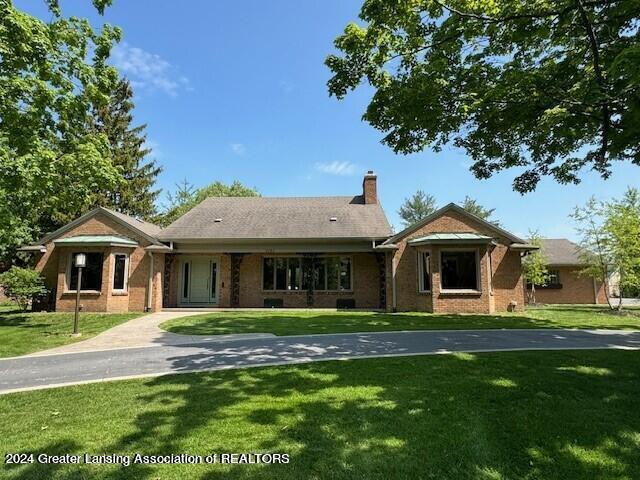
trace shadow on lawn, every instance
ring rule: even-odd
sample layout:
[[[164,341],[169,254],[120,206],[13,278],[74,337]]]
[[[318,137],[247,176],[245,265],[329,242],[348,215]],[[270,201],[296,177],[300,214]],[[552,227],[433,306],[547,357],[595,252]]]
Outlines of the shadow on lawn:
[[[35,323],[31,320],[33,315],[31,311],[24,312],[18,309],[13,310],[6,310],[0,311],[0,327],[39,328],[50,325],[47,323]]]
[[[283,452],[292,455],[289,465],[183,466],[167,473],[157,467],[138,465],[103,473],[102,478],[120,479],[185,478],[217,479],[288,478],[427,478],[452,479],[553,478],[570,479],[609,478],[640,478],[640,416],[633,414],[640,409],[640,358],[636,352],[581,352],[472,354],[319,363],[305,365],[162,377],[146,382],[132,421],[134,431],[105,446],[104,452],[138,452],[148,454],[228,452]],[[27,470],[12,478],[83,478],[83,466],[62,472],[51,469]]]
[[[367,331],[417,330],[495,329],[500,328],[521,329],[544,328],[585,328],[640,329],[640,316],[636,310],[624,316],[614,316],[611,312],[600,307],[573,307],[539,310],[533,308],[530,313],[518,314],[484,315],[462,314],[427,314],[351,313],[346,312],[298,315],[294,314],[254,312],[220,313],[189,317],[164,326],[168,332],[183,334],[208,335],[239,333],[272,333],[276,335],[343,333]]]

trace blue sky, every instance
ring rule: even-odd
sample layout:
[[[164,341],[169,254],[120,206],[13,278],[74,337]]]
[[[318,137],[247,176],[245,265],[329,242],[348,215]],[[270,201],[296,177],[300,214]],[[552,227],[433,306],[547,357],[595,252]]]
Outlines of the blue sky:
[[[435,196],[442,205],[470,195],[486,206],[496,207],[495,216],[510,231],[524,236],[530,228],[537,228],[544,236],[576,238],[568,214],[591,195],[606,198],[620,195],[628,185],[640,185],[640,167],[618,164],[607,182],[588,172],[579,186],[562,186],[546,178],[534,193],[522,196],[510,189],[514,172],[504,172],[489,180],[477,181],[468,170],[470,161],[463,152],[450,147],[437,154],[430,151],[408,156],[397,155],[380,143],[381,133],[360,120],[372,92],[363,87],[340,101],[328,96],[326,84],[330,74],[322,61],[333,49],[333,40],[350,20],[356,20],[361,1],[333,0],[215,1],[115,0],[102,19],[91,10],[89,0],[61,2],[65,13],[89,17],[96,26],[105,21],[123,28],[124,39],[114,52],[113,61],[134,83],[136,92],[136,123],[148,123],[148,138],[158,162],[165,166],[158,185],[167,191],[184,178],[199,187],[216,180],[232,182],[235,178],[269,196],[346,195],[360,193],[362,176],[369,168],[377,173],[379,196],[391,223],[401,228],[397,211],[404,198],[421,189]],[[15,1],[18,7],[49,19],[41,0]]]

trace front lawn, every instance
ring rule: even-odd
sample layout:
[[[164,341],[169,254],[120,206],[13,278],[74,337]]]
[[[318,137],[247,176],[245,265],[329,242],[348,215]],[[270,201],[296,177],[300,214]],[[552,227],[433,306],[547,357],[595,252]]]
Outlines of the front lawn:
[[[22,355],[71,343],[89,338],[110,328],[141,315],[140,313],[107,314],[93,313],[81,313],[80,320],[81,337],[71,337],[74,313],[32,312],[22,312],[12,305],[0,306],[0,357],[6,357]]]
[[[384,331],[452,329],[535,328],[571,328],[640,329],[640,309],[632,310],[625,315],[616,314],[601,306],[555,306],[542,308],[530,308],[525,313],[511,314],[480,315],[412,313],[338,312],[303,311],[297,312],[286,311],[274,312],[257,311],[217,312],[171,320],[161,325],[164,329],[174,333],[208,335],[243,333],[271,333],[277,335],[317,334]]]
[[[251,479],[256,478],[291,479],[499,479],[640,479],[640,352],[598,350],[573,352],[519,352],[357,360],[168,376],[159,378],[94,384],[0,396],[0,453],[15,452],[114,454],[190,454],[266,452],[290,454],[290,463],[285,465],[134,465],[123,467],[108,465],[1,465],[3,479],[59,479],[82,478],[113,479]]]

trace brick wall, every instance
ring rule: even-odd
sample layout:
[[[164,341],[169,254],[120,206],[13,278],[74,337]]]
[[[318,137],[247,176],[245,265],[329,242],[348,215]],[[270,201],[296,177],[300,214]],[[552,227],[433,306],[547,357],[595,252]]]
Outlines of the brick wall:
[[[52,241],[45,245],[46,251],[38,260],[36,267],[44,276],[47,287],[56,289],[56,311],[73,311],[75,307],[75,292],[68,292],[66,286],[66,277],[71,255],[78,251],[103,253],[102,289],[98,293],[82,292],[80,298],[83,311],[107,311],[112,312],[143,311],[146,305],[146,294],[150,264],[150,259],[143,248],[150,244],[146,239],[102,213],[98,214],[72,229],[62,234],[59,238],[63,238],[80,235],[119,235],[134,239],[140,244],[134,248],[110,247],[55,247]],[[128,291],[124,293],[112,292],[112,275],[114,264],[114,253],[129,253],[129,268]],[[153,300],[152,309],[157,310],[162,309],[162,269],[164,254],[154,253]]]
[[[512,302],[516,302],[516,310],[522,310],[524,303],[520,258],[519,252],[509,251],[506,245],[510,242],[505,238],[498,238],[499,244],[495,247],[483,245],[459,245],[412,247],[408,245],[408,241],[430,233],[445,232],[474,232],[496,238],[496,232],[466,216],[454,211],[450,211],[396,242],[399,248],[395,253],[390,254],[396,265],[396,287],[397,311],[410,311],[414,310],[435,312],[466,313],[488,313],[507,310]],[[442,292],[440,288],[440,251],[453,249],[476,250],[479,261],[479,292],[467,293]],[[430,250],[430,265],[432,276],[432,291],[428,293],[418,292],[418,269],[417,252],[421,250]]]
[[[562,288],[536,288],[536,303],[559,304],[592,304],[597,303],[601,304],[606,303],[605,291],[601,282],[596,282],[597,298],[598,302],[595,302],[594,282],[592,278],[588,277],[580,276],[578,267],[548,267],[551,269],[558,270]]]

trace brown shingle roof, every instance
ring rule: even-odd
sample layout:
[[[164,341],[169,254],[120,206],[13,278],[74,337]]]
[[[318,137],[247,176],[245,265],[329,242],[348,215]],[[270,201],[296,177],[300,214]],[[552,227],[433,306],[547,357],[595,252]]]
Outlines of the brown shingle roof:
[[[364,204],[361,196],[338,197],[212,197],[205,200],[189,212],[161,231],[157,237],[163,240],[208,239],[310,239],[337,238],[382,239],[391,235],[391,229],[383,210],[379,204]]]
[[[546,258],[549,265],[579,265],[580,263],[579,254],[581,250],[580,246],[566,239],[542,239],[542,251]]]

